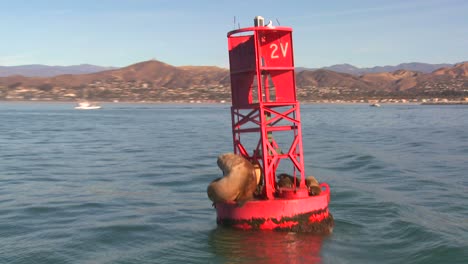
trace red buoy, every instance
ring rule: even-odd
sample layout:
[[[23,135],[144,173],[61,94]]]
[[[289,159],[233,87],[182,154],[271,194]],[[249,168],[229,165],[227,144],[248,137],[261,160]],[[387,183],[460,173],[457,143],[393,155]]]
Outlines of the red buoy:
[[[322,183],[316,188],[320,188],[319,194],[311,192],[306,180],[302,142],[300,108],[296,95],[292,34],[292,28],[288,27],[263,26],[263,21],[256,18],[254,27],[243,28],[227,32],[228,40],[232,103],[231,111],[234,154],[238,154],[260,167],[262,178],[255,199],[247,202],[241,206],[233,202],[218,202],[214,204],[217,212],[217,224],[242,229],[281,230],[327,234],[331,232],[334,224],[332,216],[329,212],[330,191],[328,184]],[[289,185],[276,182],[277,171],[286,173],[290,179]]]

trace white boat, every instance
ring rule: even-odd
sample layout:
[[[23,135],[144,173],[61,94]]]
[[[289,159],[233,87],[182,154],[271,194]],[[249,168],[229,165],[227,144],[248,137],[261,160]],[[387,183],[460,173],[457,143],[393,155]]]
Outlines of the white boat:
[[[90,110],[99,109],[103,108],[101,106],[94,103],[86,102],[79,102],[77,106],[73,107],[76,109],[83,110]]]
[[[381,105],[377,103],[374,103],[369,106],[373,107],[380,107]]]

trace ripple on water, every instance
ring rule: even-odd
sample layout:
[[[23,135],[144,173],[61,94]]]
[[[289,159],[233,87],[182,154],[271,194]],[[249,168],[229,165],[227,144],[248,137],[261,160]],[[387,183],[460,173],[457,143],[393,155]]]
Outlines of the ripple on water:
[[[303,234],[280,232],[259,232],[253,231],[239,232],[219,227],[210,233],[209,242],[215,254],[219,257],[219,261],[225,263],[321,263],[321,256],[320,252],[326,237],[317,236],[309,234]]]
[[[110,104],[98,112],[73,112],[72,105],[36,104],[15,104],[1,103],[0,116],[4,126],[0,126],[0,203],[0,263],[258,263],[464,263],[467,258],[468,210],[466,205],[468,190],[466,155],[468,151],[467,138],[466,107],[432,107],[388,105],[379,109],[370,108],[366,105],[306,105],[302,111],[304,155],[309,176],[311,171],[321,181],[327,181],[331,187],[330,210],[335,219],[334,233],[327,237],[318,237],[308,234],[265,232],[242,232],[216,227],[216,212],[206,194],[207,183],[222,175],[215,161],[219,154],[233,150],[228,106],[138,105]]]

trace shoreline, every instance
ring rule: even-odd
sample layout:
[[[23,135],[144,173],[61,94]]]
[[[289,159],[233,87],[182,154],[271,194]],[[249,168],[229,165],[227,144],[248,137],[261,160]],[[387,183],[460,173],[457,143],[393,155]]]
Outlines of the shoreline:
[[[207,101],[188,102],[174,101],[161,102],[159,101],[118,101],[120,102],[92,100],[90,101],[101,104],[162,104],[160,105],[169,104],[191,105],[202,104],[225,105],[231,105],[230,101],[223,102]],[[468,101],[449,101],[445,102],[379,102],[382,106],[387,105],[468,105]],[[43,104],[77,104],[73,101],[64,101],[42,100],[0,100],[0,104],[3,103],[11,103],[32,104],[36,103]],[[300,104],[309,105],[318,104],[341,105],[369,105],[373,104],[369,102],[363,102],[341,101],[337,102],[323,101],[299,101]]]
[[[468,105],[468,101],[451,101],[447,102],[426,102],[420,104],[422,105]]]
[[[107,101],[91,101],[100,104],[143,104],[166,105],[170,104],[175,105],[225,105],[230,106],[232,102],[226,102],[222,103],[218,102],[203,101],[199,102],[155,102],[147,101],[145,102],[131,101],[113,102]],[[463,102],[457,101],[449,102],[427,102],[423,103],[417,102],[412,102],[378,103],[382,106],[391,105],[468,105],[468,102]],[[4,103],[6,104],[10,103],[19,104],[66,104],[75,105],[77,102],[61,101],[47,101],[49,100],[41,101],[37,100],[31,101],[14,100],[10,101],[0,101],[0,104]],[[371,106],[371,103],[351,102],[303,102],[299,101],[300,104],[305,105],[344,105],[366,105]]]

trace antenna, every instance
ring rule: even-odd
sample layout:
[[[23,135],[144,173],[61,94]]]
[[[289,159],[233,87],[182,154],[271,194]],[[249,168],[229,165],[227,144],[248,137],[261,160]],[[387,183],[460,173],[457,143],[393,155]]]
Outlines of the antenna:
[[[236,16],[234,16],[233,25],[233,29],[235,29],[236,25]]]
[[[276,23],[277,21],[278,25],[281,25],[277,17],[276,19]]]

